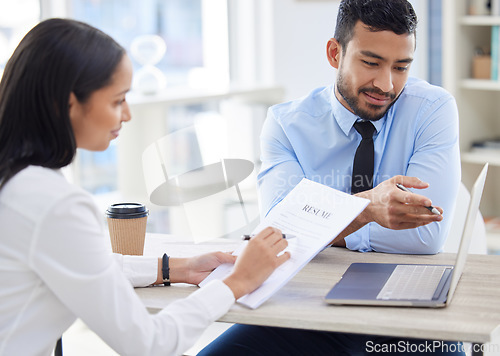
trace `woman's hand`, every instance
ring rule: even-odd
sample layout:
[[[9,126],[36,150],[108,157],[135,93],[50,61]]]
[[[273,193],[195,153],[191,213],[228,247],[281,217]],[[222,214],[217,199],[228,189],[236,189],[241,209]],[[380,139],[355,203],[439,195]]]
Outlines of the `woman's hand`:
[[[287,241],[283,237],[281,231],[275,228],[268,227],[251,239],[243,251],[238,257],[235,263],[235,267],[230,275],[224,279],[224,283],[232,290],[236,300],[237,299],[253,291],[261,285],[271,274],[274,270],[290,258],[289,251],[278,256],[279,253],[285,249],[288,245]]]
[[[183,283],[198,284],[203,280],[218,266],[225,263],[236,263],[233,272],[224,281],[230,288],[237,299],[242,296],[251,292],[261,285],[277,267],[290,258],[289,252],[276,256],[287,247],[288,243],[282,236],[281,231],[275,228],[268,227],[250,240],[240,256],[235,256],[228,253],[220,252],[213,252],[189,258],[169,258],[170,278],[171,283]],[[155,284],[162,284],[162,260],[158,258],[158,278]]]
[[[213,252],[185,259],[186,266],[185,271],[185,275],[181,281],[185,283],[198,284],[202,281],[217,267],[222,264],[227,263],[233,263],[236,261],[236,257],[228,253],[220,252]],[[171,271],[175,274],[175,267]]]

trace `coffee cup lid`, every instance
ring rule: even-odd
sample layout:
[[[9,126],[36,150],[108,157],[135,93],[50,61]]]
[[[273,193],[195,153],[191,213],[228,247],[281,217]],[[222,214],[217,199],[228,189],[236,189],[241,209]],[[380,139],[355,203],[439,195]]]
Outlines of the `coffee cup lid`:
[[[138,203],[119,203],[110,205],[106,211],[106,216],[110,218],[125,219],[129,219],[145,217],[149,214],[149,211],[144,204]]]

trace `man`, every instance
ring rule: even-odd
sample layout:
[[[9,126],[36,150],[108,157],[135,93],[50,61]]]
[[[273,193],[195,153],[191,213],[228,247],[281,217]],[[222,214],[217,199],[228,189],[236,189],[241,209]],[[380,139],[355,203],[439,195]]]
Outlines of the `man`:
[[[265,215],[304,177],[346,192],[351,192],[351,184],[362,184],[364,180],[373,181],[374,188],[355,194],[371,200],[371,205],[332,243],[337,246],[346,246],[351,250],[403,253],[437,253],[442,248],[452,221],[431,213],[426,207],[434,202],[443,207],[446,216],[451,218],[461,177],[458,142],[458,116],[455,101],[450,94],[423,81],[408,77],[415,50],[416,17],[409,3],[398,1],[369,1],[359,7],[357,0],[341,4],[334,38],[329,40],[327,46],[327,58],[332,67],[338,69],[335,85],[317,89],[304,98],[270,108],[261,136],[262,156],[262,168],[258,178],[261,213]],[[374,126],[374,165],[373,176],[351,178],[355,153],[362,137],[352,125],[358,120],[369,120]],[[409,188],[427,188],[422,195],[406,193],[396,187],[396,181]],[[401,6],[408,14],[395,15]],[[382,6],[387,12],[382,14],[378,9]]]
[[[458,142],[458,116],[454,98],[445,91],[420,80],[407,78],[414,55],[417,17],[407,0],[343,0],[340,5],[335,34],[327,43],[327,60],[337,71],[336,84],[317,89],[306,97],[270,108],[261,136],[263,165],[258,178],[262,215],[266,214],[304,177],[333,187],[372,200],[364,212],[338,236],[333,239],[332,244],[355,250],[407,253],[437,253],[442,246],[449,228],[449,221],[427,209],[434,201],[442,206],[437,208],[440,213],[447,212],[451,217],[460,180],[460,168]],[[442,348],[426,348],[433,342],[424,340],[403,340],[396,338],[241,325],[235,325],[202,351],[201,355],[368,355],[367,345],[378,345],[373,350],[393,350],[395,354],[410,354],[412,350],[419,350],[421,354],[452,354],[451,350],[461,350],[460,344],[442,343]],[[353,125],[358,121],[370,122],[373,126],[362,145],[373,144],[367,155],[374,159],[373,163],[361,160],[361,173],[353,172],[353,163],[362,137]],[[426,196],[406,192],[396,187],[397,182],[408,188],[426,189]],[[362,169],[373,164],[373,173]]]

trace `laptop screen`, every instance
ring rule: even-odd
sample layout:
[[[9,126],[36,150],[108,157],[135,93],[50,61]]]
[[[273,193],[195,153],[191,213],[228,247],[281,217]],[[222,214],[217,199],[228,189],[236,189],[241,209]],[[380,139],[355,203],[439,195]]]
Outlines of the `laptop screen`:
[[[455,266],[453,271],[449,294],[448,295],[447,302],[449,304],[454,293],[460,278],[463,271],[469,248],[472,239],[474,227],[479,208],[488,168],[488,163],[486,163],[471,189],[471,198],[468,209],[465,223],[459,248],[456,259]]]

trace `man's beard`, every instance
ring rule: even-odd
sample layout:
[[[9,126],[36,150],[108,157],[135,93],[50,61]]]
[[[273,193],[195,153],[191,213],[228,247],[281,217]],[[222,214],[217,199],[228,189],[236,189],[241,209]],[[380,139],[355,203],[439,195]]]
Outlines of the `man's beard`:
[[[355,115],[359,117],[364,120],[377,121],[381,119],[387,112],[394,103],[396,96],[395,94],[388,94],[381,91],[375,88],[362,88],[358,90],[358,95],[364,92],[369,93],[371,92],[388,97],[392,100],[391,102],[383,112],[378,111],[382,107],[368,103],[367,105],[374,109],[370,111],[360,108],[359,102],[359,98],[355,95],[349,96],[349,85],[345,82],[344,77],[341,72],[339,72],[336,85],[339,93],[353,111]]]

